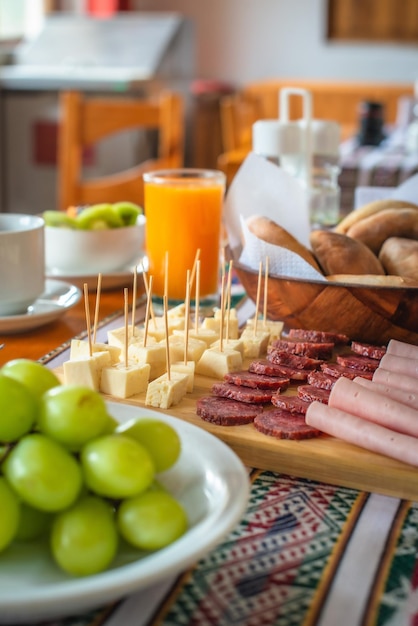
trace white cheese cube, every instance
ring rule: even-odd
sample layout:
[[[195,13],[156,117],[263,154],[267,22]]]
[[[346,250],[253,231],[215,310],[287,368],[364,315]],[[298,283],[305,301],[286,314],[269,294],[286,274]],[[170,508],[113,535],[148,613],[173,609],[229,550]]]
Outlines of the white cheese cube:
[[[241,334],[241,339],[244,343],[244,354],[245,358],[257,358],[266,354],[268,345],[270,340],[270,333],[262,330],[257,330],[255,333],[253,329],[246,327]]]
[[[152,318],[149,322],[148,327],[148,335],[155,338],[156,341],[159,342],[165,338],[165,319],[162,317],[157,317],[153,320]],[[172,316],[174,317],[168,317],[167,321],[167,325],[169,337],[173,332],[175,330],[180,330],[184,328],[184,318],[178,317]]]
[[[192,393],[194,388],[195,361],[189,361],[185,362],[183,361],[177,361],[170,364],[170,372],[175,372],[188,375],[187,389],[187,393]]]
[[[227,373],[241,370],[243,366],[241,353],[239,351],[228,348],[221,351],[217,348],[211,348],[206,349],[196,366],[196,373],[213,378],[220,379]]]
[[[188,381],[188,375],[174,372],[170,375],[170,381],[166,373],[148,384],[145,403],[146,406],[151,406],[164,409],[168,408],[179,403],[186,394]]]
[[[91,356],[81,356],[76,359],[65,361],[63,365],[64,384],[71,385],[82,385],[98,391],[100,387],[101,373],[103,368],[111,365],[111,361],[109,351],[103,352],[96,352]]]
[[[186,310],[185,303],[181,303],[176,306],[169,308],[167,312],[167,316],[170,318],[178,317],[182,318],[186,318],[185,317]]]
[[[210,329],[205,329],[201,327],[197,329],[189,329],[188,338],[198,340],[204,342],[206,348],[210,346],[219,336],[216,332]],[[174,330],[173,335],[185,338],[184,337],[185,333],[185,330]]]
[[[146,391],[148,385],[150,372],[150,364],[128,363],[127,367],[124,363],[117,363],[110,367],[103,368],[100,383],[100,391],[118,398],[127,398]]]
[[[157,343],[145,347],[138,344],[131,344],[128,348],[128,359],[140,364],[144,364],[148,363],[150,366],[149,380],[153,380],[166,372],[166,352],[165,345]]]
[[[122,350],[125,345],[125,340],[126,330],[124,326],[111,330],[109,330],[107,334],[108,343],[112,346],[118,346]],[[139,327],[135,327],[132,333],[132,326],[128,326],[128,345],[132,343],[138,343],[143,342],[144,336],[144,328]],[[147,343],[155,343],[155,339],[147,336]]]
[[[110,355],[111,363],[113,364],[118,362],[120,357],[121,352],[121,348],[117,346],[104,343],[92,343],[92,353],[109,351]],[[72,339],[70,346],[70,360],[75,359],[81,356],[89,356],[89,342],[85,340]]]
[[[184,336],[172,334],[169,338],[170,360],[175,361],[180,361],[184,359],[185,345],[185,340]],[[198,361],[207,347],[205,342],[197,339],[188,338],[187,349],[187,355],[186,353],[187,360]]]
[[[284,326],[284,322],[280,321],[275,321],[258,319],[257,322],[257,330],[265,331],[270,333],[270,342],[280,338]],[[247,319],[246,328],[254,329],[254,318],[252,318],[248,320]]]
[[[223,348],[227,348],[239,351],[241,354],[243,360],[244,358],[244,342],[240,339],[224,339],[223,342]],[[220,341],[219,339],[213,343],[210,347],[216,348],[220,349]]]
[[[230,315],[228,327],[227,329],[227,313],[225,313],[223,331],[223,336],[226,337],[226,333],[228,329],[229,339],[237,339],[239,335],[239,331],[238,320],[235,316]],[[220,331],[221,319],[220,314],[216,317],[207,317],[203,320],[202,324],[202,328],[211,330],[216,333],[219,338]]]

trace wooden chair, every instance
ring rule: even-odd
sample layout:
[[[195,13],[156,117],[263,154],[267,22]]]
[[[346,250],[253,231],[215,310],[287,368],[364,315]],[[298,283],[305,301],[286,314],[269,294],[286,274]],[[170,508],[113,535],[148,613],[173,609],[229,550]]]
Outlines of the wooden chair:
[[[58,154],[58,182],[59,206],[61,210],[65,210],[70,206],[84,205],[104,202],[131,201],[143,206],[143,186],[142,175],[146,170],[182,167],[184,163],[184,110],[183,97],[168,90],[157,95],[144,98],[106,97],[86,96],[76,91],[62,92],[60,97],[61,113]],[[85,151],[107,137],[134,129],[146,133],[152,133],[156,141],[155,155],[124,171],[89,179],[83,175],[83,158]]]

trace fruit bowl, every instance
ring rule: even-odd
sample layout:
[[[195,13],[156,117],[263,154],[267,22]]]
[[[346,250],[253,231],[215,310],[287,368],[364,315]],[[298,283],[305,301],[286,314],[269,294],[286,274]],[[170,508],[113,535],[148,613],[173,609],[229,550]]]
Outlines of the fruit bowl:
[[[344,333],[352,339],[370,343],[383,344],[392,338],[418,345],[418,287],[369,285],[356,283],[353,275],[353,282],[327,282],[294,278],[270,274],[268,282],[267,310],[269,318],[273,320],[283,320],[287,328],[302,328]],[[249,297],[256,303],[257,295],[258,272],[236,262],[234,267],[241,283]]]
[[[134,224],[117,227],[108,227],[104,224],[90,228],[75,228],[61,224],[51,225],[46,219],[45,232],[45,263],[47,273],[52,276],[78,275],[115,272],[125,269],[137,263],[144,253],[145,223],[145,217],[141,214],[136,219]]]

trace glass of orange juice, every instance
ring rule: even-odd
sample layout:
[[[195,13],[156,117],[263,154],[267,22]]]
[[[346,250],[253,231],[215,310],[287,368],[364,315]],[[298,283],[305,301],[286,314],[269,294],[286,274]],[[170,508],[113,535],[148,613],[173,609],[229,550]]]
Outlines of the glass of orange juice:
[[[186,282],[188,269],[192,274],[197,254],[200,260],[199,285],[199,298],[208,301],[217,297],[219,281],[219,259],[222,216],[225,187],[225,175],[221,171],[205,169],[183,168],[154,171],[144,174],[144,209],[146,220],[146,253],[148,258],[149,276],[153,277],[153,297],[161,298],[167,289],[167,298],[171,303],[184,301],[186,293]],[[195,298],[192,290],[191,299]]]

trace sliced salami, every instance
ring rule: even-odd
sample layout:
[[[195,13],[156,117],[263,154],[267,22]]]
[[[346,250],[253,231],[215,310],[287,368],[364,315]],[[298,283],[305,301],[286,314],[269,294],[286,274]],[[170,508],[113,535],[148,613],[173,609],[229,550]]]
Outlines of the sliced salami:
[[[278,439],[284,439],[301,440],[316,437],[320,435],[320,431],[307,425],[303,416],[299,414],[292,413],[282,409],[277,408],[272,410],[266,411],[256,416],[254,420],[254,427],[260,432],[266,435],[274,437]]]
[[[297,392],[298,397],[307,402],[319,401],[325,404],[328,404],[330,394],[330,390],[312,386],[313,385],[302,385],[298,387]]]
[[[290,379],[285,377],[272,376],[268,376],[261,374],[259,374],[245,370],[246,371],[231,372],[224,375],[224,381],[235,385],[259,389],[284,390],[288,388],[290,384]]]
[[[315,370],[308,373],[307,381],[309,385],[323,389],[327,390],[331,390],[337,379],[335,377],[325,373],[325,372],[319,370]]]
[[[332,355],[335,343],[333,343],[297,341],[279,339],[270,344],[276,349],[292,353],[293,354],[301,355],[317,359],[329,359]]]
[[[380,346],[353,341],[351,344],[351,350],[355,353],[359,355],[368,357],[372,359],[380,360],[384,356],[386,352],[386,346]]]
[[[323,363],[321,366],[321,370],[325,373],[331,375],[337,379],[342,376],[344,376],[352,380],[358,376],[366,378],[372,381],[373,377],[373,372],[364,370],[359,370],[352,368],[345,367],[337,363]]]
[[[336,333],[316,330],[294,329],[290,329],[288,335],[290,340],[306,341],[311,342],[330,342],[336,345],[343,345],[348,344],[350,338],[346,335],[341,333]]]
[[[305,415],[310,402],[304,400],[297,396],[289,396],[277,394],[274,394],[271,401],[273,405],[284,410],[301,415]]]
[[[273,363],[290,367],[297,369],[303,369],[307,370],[318,369],[323,362],[323,360],[315,359],[305,356],[292,354],[288,352],[279,350],[269,345],[268,350],[267,359]]]
[[[307,370],[302,370],[283,365],[279,365],[271,362],[266,359],[259,360],[256,360],[251,362],[248,369],[252,372],[269,376],[283,376],[287,377],[291,380],[302,381],[306,381],[308,374]]]
[[[336,359],[337,363],[345,367],[352,368],[359,370],[369,371],[374,372],[379,365],[379,361],[375,359],[363,356],[352,354],[347,355],[337,355]]]
[[[212,388],[212,392],[214,395],[239,401],[243,403],[254,403],[258,404],[269,403],[271,402],[271,398],[274,392],[273,390],[255,389],[248,387],[244,387],[224,382],[223,382],[213,384]]]
[[[232,426],[241,425],[253,422],[254,418],[263,411],[263,407],[257,404],[243,404],[242,402],[231,400],[225,398],[213,396],[205,396],[197,400],[196,409],[196,414],[205,421],[224,426]]]

